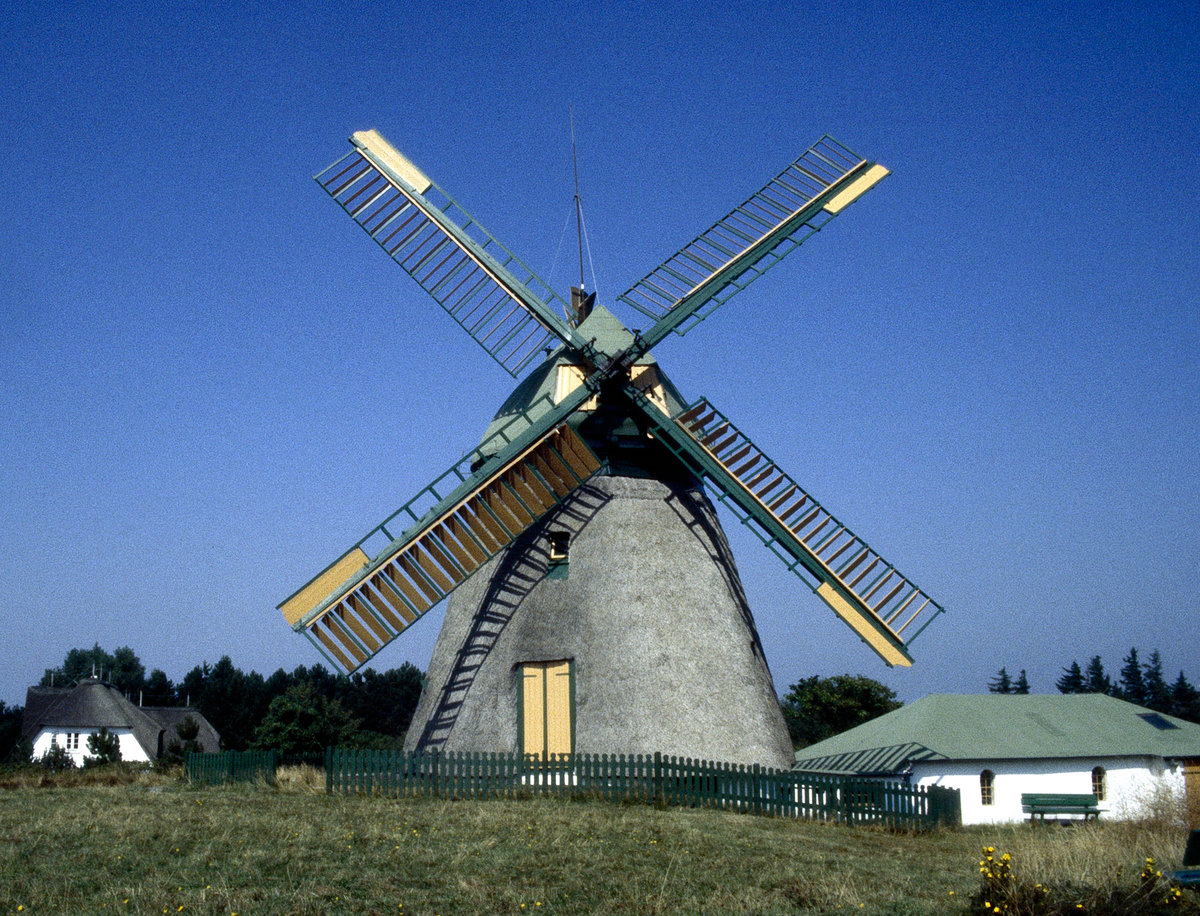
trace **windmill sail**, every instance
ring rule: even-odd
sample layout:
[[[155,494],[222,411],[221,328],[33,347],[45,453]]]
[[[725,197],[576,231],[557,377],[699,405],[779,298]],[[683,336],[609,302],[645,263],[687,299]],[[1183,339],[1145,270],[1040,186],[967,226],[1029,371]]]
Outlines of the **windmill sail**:
[[[650,418],[669,446],[703,473],[744,521],[752,521],[765,542],[799,576],[801,568],[817,581],[814,590],[888,665],[911,666],[907,645],[944,609],[820,505],[715,408],[702,399],[666,423],[661,414]]]
[[[883,166],[864,160],[827,135],[812,146],[783,172],[632,287],[618,299],[658,322],[642,337],[644,352],[672,331],[683,334],[728,299],[781,260],[888,173]]]
[[[321,187],[500,364],[515,377],[550,345],[572,340],[572,329],[557,314],[568,309],[564,301],[463,209],[375,131],[359,131],[350,138],[356,149],[316,176]]]
[[[358,545],[310,583],[278,607],[295,629],[304,631],[331,661],[350,672],[357,669],[600,468],[600,462],[574,430],[564,421],[481,480],[472,480],[429,514],[433,517],[394,541],[372,561]]]

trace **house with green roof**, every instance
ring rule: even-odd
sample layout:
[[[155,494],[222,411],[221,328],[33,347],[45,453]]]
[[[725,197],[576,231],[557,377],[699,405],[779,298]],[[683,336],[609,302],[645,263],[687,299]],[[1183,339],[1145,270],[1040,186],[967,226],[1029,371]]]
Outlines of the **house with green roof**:
[[[795,769],[806,772],[851,775],[913,785],[936,785],[960,789],[963,825],[1023,820],[1022,793],[1095,793],[1104,817],[1135,817],[1148,804],[1168,794],[1186,800],[1192,813],[1200,811],[1200,726],[1101,694],[1033,695],[961,695],[933,694],[843,733],[797,751]]]

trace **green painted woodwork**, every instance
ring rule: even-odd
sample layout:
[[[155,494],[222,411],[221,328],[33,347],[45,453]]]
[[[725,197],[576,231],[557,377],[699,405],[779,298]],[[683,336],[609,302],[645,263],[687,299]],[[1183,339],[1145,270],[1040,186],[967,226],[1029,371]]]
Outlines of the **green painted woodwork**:
[[[293,628],[304,633],[334,667],[349,671],[356,670],[468,578],[498,552],[602,466],[586,445],[561,422],[590,394],[585,384],[543,417],[537,425],[525,429],[470,474],[471,453],[424,491],[439,499],[400,535],[293,624]],[[390,535],[387,522],[404,517],[415,518],[417,501],[394,514],[351,550],[361,552],[362,544],[376,534]],[[462,482],[443,496],[436,487],[439,481]],[[558,440],[571,449],[571,455],[558,451]]]
[[[553,408],[558,366],[581,365],[584,361],[579,354],[564,344],[552,352],[542,364],[534,368],[512,392],[499,409],[484,433],[484,442],[474,452],[485,454],[496,447],[488,443],[500,430],[507,430],[513,436],[524,424],[533,425],[547,412]],[[605,307],[597,305],[576,330],[585,337],[596,353],[620,354],[634,345],[634,335]],[[671,381],[660,371],[660,377],[668,407],[673,411],[682,408],[686,403]],[[600,380],[619,371],[616,365],[609,367],[608,373],[588,368],[598,390]],[[658,366],[653,354],[643,354],[632,363],[637,366]],[[576,425],[583,420],[583,411],[577,411],[570,419]]]
[[[480,445],[457,461],[409,500],[359,539],[346,553],[361,549],[371,554],[370,546],[375,545],[375,560],[391,548],[415,539],[429,524],[482,485],[495,473],[573,412],[589,395],[585,386],[559,405],[555,405],[547,398],[538,398],[525,414],[519,414],[491,431]],[[301,618],[292,628],[300,630],[335,599],[331,596]],[[323,570],[280,603],[280,608],[324,574]],[[364,579],[372,567],[368,562],[349,582]],[[392,532],[400,525],[405,525],[397,535]],[[326,570],[338,564],[336,560]]]
[[[817,582],[809,585],[829,604],[825,589],[830,589],[860,612],[850,623],[866,643],[890,665],[912,663],[905,647],[921,630],[915,630],[906,641],[903,630],[924,610],[929,615],[926,623],[943,610],[815,501],[724,416],[703,399],[669,419],[632,389],[629,396],[639,398],[658,438],[716,490],[718,498],[735,509],[736,513],[794,573],[805,572]]]
[[[1085,819],[1098,818],[1100,813],[1097,797],[1093,794],[1039,793],[1023,793],[1021,797],[1023,812],[1030,815],[1031,821],[1038,818],[1044,821],[1047,814],[1054,815],[1065,814],[1072,815],[1083,814]]]
[[[275,785],[275,776],[279,761],[279,754],[276,750],[226,751],[215,753],[186,752],[184,763],[184,776],[190,784],[201,787],[225,785],[248,781],[264,781],[270,785]]]
[[[426,794],[451,798],[592,797],[613,801],[719,808],[762,815],[795,817],[859,825],[872,824],[904,830],[956,825],[961,821],[959,790],[936,786],[922,787],[753,766],[722,763],[656,754],[634,755],[552,755],[547,758],[521,754],[467,753],[416,754],[402,751],[335,749],[326,752],[327,791],[331,794],[373,794],[402,797]]]

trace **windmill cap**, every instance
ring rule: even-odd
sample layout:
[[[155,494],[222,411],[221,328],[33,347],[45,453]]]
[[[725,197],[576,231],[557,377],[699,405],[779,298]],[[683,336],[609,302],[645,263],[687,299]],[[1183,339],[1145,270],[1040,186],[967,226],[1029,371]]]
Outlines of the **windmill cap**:
[[[565,344],[556,349],[515,388],[499,409],[480,440],[486,441],[501,430],[507,428],[523,414],[527,423],[533,423],[552,408],[559,366],[580,364],[578,358]],[[634,334],[628,329],[604,306],[596,305],[591,313],[579,326],[578,331],[585,339],[592,340],[597,349],[608,354],[618,353],[634,343]],[[635,366],[656,366],[668,409],[673,415],[686,406],[681,395],[662,370],[653,356],[647,353],[636,359]]]

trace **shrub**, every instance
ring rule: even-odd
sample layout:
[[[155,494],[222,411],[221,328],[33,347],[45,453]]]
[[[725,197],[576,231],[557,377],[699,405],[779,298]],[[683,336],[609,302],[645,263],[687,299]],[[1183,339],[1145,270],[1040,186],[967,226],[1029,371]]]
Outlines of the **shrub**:
[[[63,747],[53,742],[49,749],[39,758],[35,762],[46,770],[56,773],[75,768],[75,763],[70,753]]]
[[[88,756],[84,758],[84,766],[89,768],[119,762],[121,758],[118,735],[109,732],[103,725],[98,731],[88,736],[87,740]]]
[[[170,738],[162,754],[155,763],[156,767],[162,770],[168,770],[181,767],[188,753],[202,751],[201,745],[197,739],[199,732],[199,725],[191,715],[187,714],[175,727],[176,737]]]

